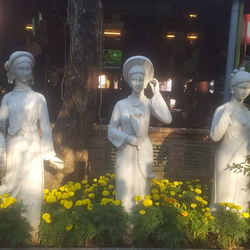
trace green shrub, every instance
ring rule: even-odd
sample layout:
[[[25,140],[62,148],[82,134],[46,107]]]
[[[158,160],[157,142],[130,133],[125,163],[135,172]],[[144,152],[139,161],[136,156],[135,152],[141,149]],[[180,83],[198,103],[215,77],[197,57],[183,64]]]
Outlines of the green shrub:
[[[0,247],[13,247],[20,246],[24,245],[25,241],[30,239],[30,235],[31,227],[27,221],[22,215],[24,211],[24,207],[22,203],[16,202],[15,198],[11,197],[7,194],[3,194],[5,195],[0,196]]]

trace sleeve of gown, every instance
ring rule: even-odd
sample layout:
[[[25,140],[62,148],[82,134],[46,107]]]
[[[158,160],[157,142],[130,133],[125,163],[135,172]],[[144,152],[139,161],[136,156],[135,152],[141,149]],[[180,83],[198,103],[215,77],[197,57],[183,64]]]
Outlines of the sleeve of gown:
[[[121,114],[120,113],[121,111],[119,107],[120,106],[119,103],[117,103],[114,108],[108,129],[108,138],[114,146],[119,147],[125,142],[128,135],[119,129],[120,127],[120,118]]]
[[[212,140],[216,142],[220,140],[224,135],[227,130],[229,125],[231,122],[231,113],[227,111],[226,111],[224,106],[222,106],[217,108],[213,116],[212,122],[210,130],[210,136]]]
[[[168,107],[165,101],[160,93],[156,93],[152,98],[150,101],[150,106],[151,112],[157,119],[166,124],[170,124],[172,121],[172,116]]]
[[[53,144],[52,135],[52,131],[48,113],[47,104],[45,99],[42,95],[41,98],[39,108],[39,119],[40,127],[42,131],[41,140],[41,150],[43,157],[44,160],[48,160],[55,155]]]
[[[2,100],[1,106],[0,109],[0,129],[4,131],[4,130],[6,126],[6,122],[8,119],[8,108],[7,99],[7,95],[5,95]]]

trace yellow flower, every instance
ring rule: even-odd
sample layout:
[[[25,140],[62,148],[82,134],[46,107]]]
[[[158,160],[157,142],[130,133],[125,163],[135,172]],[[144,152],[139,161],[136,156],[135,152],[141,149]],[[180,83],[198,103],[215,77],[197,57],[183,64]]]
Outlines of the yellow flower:
[[[82,201],[81,200],[77,200],[75,203],[75,206],[81,206],[82,205]]]
[[[110,192],[106,190],[105,189],[102,193],[103,196],[107,196],[110,195]]]
[[[55,193],[55,195],[57,199],[61,199],[62,195],[63,194],[59,191]]]
[[[150,199],[144,199],[143,201],[143,205],[146,207],[152,206],[153,204],[152,200]]]
[[[181,215],[185,217],[188,216],[188,212],[183,210],[181,213]]]
[[[234,208],[239,211],[240,210],[242,209],[242,206],[235,205],[235,207]]]
[[[69,198],[69,194],[67,193],[63,193],[61,198],[64,199],[68,199]]]
[[[160,206],[160,202],[155,202],[155,206]]]
[[[159,193],[158,189],[155,188],[151,190],[151,193],[154,194],[158,194]]]
[[[201,194],[202,192],[202,190],[198,188],[195,188],[194,192],[198,194]]]
[[[145,210],[141,210],[140,209],[139,214],[143,215],[147,212]]]
[[[111,174],[110,177],[111,179],[115,179],[115,174]]]
[[[151,199],[151,195],[145,195],[145,199]]]
[[[121,205],[121,201],[119,200],[115,200],[111,202],[113,203],[113,204],[117,206]]]
[[[68,193],[69,197],[73,197],[74,196],[74,192],[72,191],[71,191]]]
[[[178,181],[174,181],[174,185],[177,186],[179,185],[179,182]]]
[[[51,223],[51,215],[48,213],[44,213],[42,214],[42,218],[46,223],[50,224],[48,223]]]
[[[191,203],[190,207],[191,205],[191,208],[196,208],[197,206],[197,204],[195,203]]]
[[[48,194],[50,195],[45,196],[45,201],[48,203],[55,203],[57,201],[56,197],[52,194]]]
[[[77,182],[74,184],[75,191],[76,190],[80,190],[81,188],[81,184]]]
[[[65,191],[65,187],[63,186],[58,189],[61,191]]]
[[[248,212],[244,212],[241,214],[243,218],[248,219],[250,215],[249,214]]]
[[[97,179],[95,178],[94,177],[93,182],[97,182]]]
[[[176,194],[175,191],[170,191],[170,195],[173,196]]]
[[[108,189],[111,189],[109,190],[114,189],[114,185],[108,185]]]
[[[87,205],[91,204],[91,200],[89,199],[85,199],[83,200],[82,201],[82,205]]]
[[[89,211],[93,210],[93,204],[89,203],[87,206],[87,210],[89,210]]]
[[[142,200],[141,196],[136,196],[134,197],[135,201],[140,202]]]
[[[107,186],[107,182],[104,180],[99,180],[98,183],[99,184],[103,187]]]
[[[90,198],[94,198],[95,196],[95,194],[93,193],[89,193],[88,196]]]
[[[50,193],[49,192],[49,190],[48,189],[44,189],[44,194]]]
[[[71,201],[66,200],[63,205],[66,209],[70,209],[73,205],[73,202]]]
[[[64,228],[66,229],[64,230],[68,231],[72,230],[73,226],[74,225],[70,224]]]
[[[212,216],[211,212],[206,212],[204,215],[207,217],[211,217]]]
[[[154,199],[152,200],[160,200],[160,195],[158,194],[153,194],[152,198]]]
[[[2,206],[4,206],[1,208],[7,208],[8,207],[15,203],[16,203],[17,199],[13,197],[5,197],[7,198],[3,198],[2,202]]]
[[[88,183],[88,181],[87,180],[83,180],[80,182],[84,185]]]

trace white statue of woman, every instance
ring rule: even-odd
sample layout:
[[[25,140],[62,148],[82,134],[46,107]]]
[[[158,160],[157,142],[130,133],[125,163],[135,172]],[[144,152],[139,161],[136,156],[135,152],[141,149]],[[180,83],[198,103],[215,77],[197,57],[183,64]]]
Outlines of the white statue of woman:
[[[121,200],[126,211],[130,212],[135,203],[134,196],[137,195],[143,197],[150,192],[150,181],[153,176],[152,168],[153,164],[153,151],[151,142],[148,136],[148,132],[151,113],[162,122],[167,124],[171,123],[172,119],[171,114],[166,104],[159,91],[159,82],[153,77],[154,73],[154,69],[150,60],[143,56],[133,56],[126,60],[123,66],[123,77],[132,89],[132,93],[128,98],[118,101],[114,108],[108,130],[108,138],[118,149],[116,159],[116,198]],[[149,82],[154,94],[151,100],[145,97],[144,90]]]
[[[4,95],[1,105],[0,112],[0,126],[3,130],[7,124],[8,125],[6,142],[7,152],[6,173],[1,181],[0,194],[7,193],[21,201],[22,200],[27,210],[24,215],[30,223],[33,229],[32,234],[33,241],[37,240],[37,234],[39,227],[41,212],[41,207],[43,199],[44,177],[44,167],[43,160],[48,160],[59,168],[63,168],[63,162],[55,156],[52,139],[51,125],[49,119],[46,101],[43,95],[34,91],[30,87],[32,80],[32,69],[34,65],[34,58],[32,54],[24,51],[17,51],[12,53],[9,59],[5,64],[6,69],[9,82],[13,82],[15,85],[13,91]]]
[[[211,202],[210,206],[212,209],[216,209],[219,203],[227,202],[242,206],[244,211],[247,209],[250,198],[249,186],[250,177],[242,174],[243,173],[234,173],[234,171],[227,169],[227,165],[232,167],[233,163],[237,164],[245,162],[247,154],[247,149],[249,144],[250,126],[250,113],[243,103],[244,99],[250,94],[250,73],[246,72],[244,68],[239,69],[241,70],[235,70],[231,78],[231,90],[232,96],[230,101],[217,108],[213,116],[210,134],[211,139],[216,142],[221,141],[216,151],[215,158],[214,180],[213,185]]]

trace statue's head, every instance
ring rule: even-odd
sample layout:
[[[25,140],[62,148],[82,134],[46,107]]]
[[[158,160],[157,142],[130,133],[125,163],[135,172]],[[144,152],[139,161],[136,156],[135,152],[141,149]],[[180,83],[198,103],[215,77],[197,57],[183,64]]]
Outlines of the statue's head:
[[[5,64],[5,68],[7,72],[8,82],[12,83],[16,80],[26,84],[30,84],[32,80],[32,70],[34,66],[35,61],[34,57],[31,53],[24,51],[16,51],[10,55],[9,59]]]
[[[152,63],[147,57],[141,56],[135,56],[128,58],[125,62],[123,66],[123,77],[124,79],[129,85],[132,88],[136,91],[142,91],[153,78],[154,72],[153,64]]]
[[[249,95],[250,91],[250,73],[246,71],[244,67],[241,67],[239,70],[235,69],[232,74],[230,83],[231,85],[231,92],[234,97],[239,100],[243,100]]]

